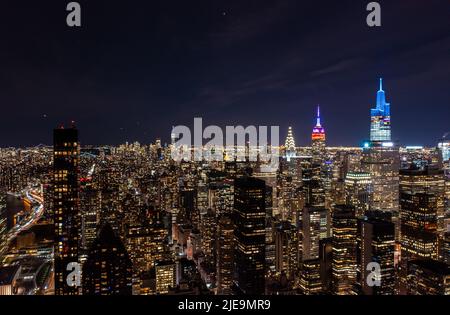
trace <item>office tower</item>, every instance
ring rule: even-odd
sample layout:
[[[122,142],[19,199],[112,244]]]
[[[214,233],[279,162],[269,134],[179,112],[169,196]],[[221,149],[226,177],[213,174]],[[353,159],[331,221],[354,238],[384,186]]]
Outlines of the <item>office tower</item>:
[[[405,170],[400,170],[400,208],[401,230],[401,258],[403,262],[414,259],[425,258],[438,259],[438,238],[441,233],[442,238],[444,231],[443,221],[445,212],[444,201],[444,191],[445,183],[442,170],[428,167],[423,169],[413,168]]]
[[[302,188],[304,196],[304,203],[306,206],[317,207],[325,207],[325,200],[326,192],[324,188],[323,181],[322,179],[314,175],[310,177],[303,177],[303,184]]]
[[[363,149],[362,168],[364,172],[370,173],[373,190],[371,201],[370,209],[374,209],[389,212],[392,214],[393,220],[396,225],[396,240],[399,236],[398,230],[399,186],[399,154],[398,149],[391,144],[386,144],[372,143],[370,146]]]
[[[332,280],[333,294],[340,295],[344,295],[353,294],[353,287],[356,281],[356,243],[357,225],[354,208],[346,205],[336,205],[333,207],[332,220],[332,227],[333,231],[332,242],[333,251],[332,256]]]
[[[80,210],[81,220],[81,249],[83,254],[86,254],[97,235],[98,215],[100,208],[99,209],[100,201],[100,195],[98,190],[94,186],[90,180],[85,179],[85,180],[81,182],[80,196],[81,212]]]
[[[217,252],[217,294],[231,294],[231,288],[233,276],[234,250],[234,232],[233,223],[230,215],[225,214],[220,217],[218,224],[217,231],[217,244],[216,248]]]
[[[298,234],[297,227],[290,222],[286,221],[281,221],[275,228],[274,234],[275,242],[275,262],[276,270],[278,273],[286,275],[287,279],[293,279],[298,268],[298,264],[299,260],[298,255],[299,254],[298,247]]]
[[[293,127],[289,126],[288,130],[288,134],[285,143],[286,156],[287,160],[290,160],[290,158],[296,155],[296,151],[295,142],[293,134],[292,128]]]
[[[382,78],[380,78],[380,82],[379,89],[377,93],[376,107],[371,110],[371,118],[370,141],[391,141],[391,123],[390,108],[390,104],[386,102],[385,92],[382,85]]]
[[[75,287],[69,287],[66,281],[69,271],[66,270],[69,263],[79,261],[79,234],[80,230],[79,197],[79,154],[78,131],[74,127],[67,129],[61,128],[54,130],[53,181],[53,217],[55,238],[54,249],[55,273],[55,295],[76,295],[80,291]]]
[[[168,248],[167,243],[168,235],[168,231],[162,222],[157,221],[146,224],[136,225],[129,226],[127,230],[126,243],[127,250],[132,261],[134,274],[137,275],[154,267],[156,261],[161,261],[165,260],[168,254]]]
[[[371,109],[371,119],[370,142],[364,143],[362,163],[362,171],[370,173],[373,187],[373,195],[371,208],[391,212],[393,215],[393,221],[396,222],[397,232],[396,236],[398,239],[398,183],[399,157],[399,153],[398,149],[391,140],[390,104],[386,102],[385,93],[382,87],[382,79],[380,79],[380,88],[377,94],[376,108]]]
[[[83,266],[82,288],[84,295],[132,295],[132,263],[124,246],[120,239],[114,232],[110,224],[106,223],[102,227],[96,239],[93,243],[90,250],[86,261]]]
[[[365,217],[358,219],[357,248],[357,279],[360,292],[365,295],[394,295],[395,279],[394,260],[395,238],[395,225],[391,222],[382,219],[376,216],[376,214],[372,216],[370,212],[367,212]],[[381,281],[380,286],[371,286],[366,282],[367,278],[370,274],[372,269],[366,270],[371,262],[379,263],[380,278],[374,279]]]
[[[234,272],[236,277],[234,282],[237,290],[240,294],[264,294],[265,290],[265,235],[266,213],[265,206],[266,188],[265,181],[251,177],[242,177],[235,180],[235,188],[233,217],[235,244],[235,267]]]
[[[304,260],[301,264],[299,284],[299,287],[302,293],[306,295],[311,295],[318,294],[322,293],[322,289],[323,289],[322,285],[321,274],[321,262],[319,258],[315,259],[309,260]]]
[[[370,206],[372,203],[373,188],[370,173],[364,172],[348,172],[345,178],[345,192],[346,204],[350,205],[355,207],[357,217],[363,216],[366,211],[370,210]]]
[[[169,293],[169,289],[175,287],[176,283],[176,264],[172,261],[160,261],[155,263],[156,283],[156,294],[165,294]]]
[[[320,108],[321,107],[317,106],[317,111],[316,124],[313,129],[311,138],[312,140],[312,149],[313,163],[320,164],[324,163],[326,152],[325,145],[326,137],[325,130],[322,126],[321,123],[320,112]]]
[[[207,196],[207,204],[211,210],[212,209],[216,216],[220,216],[222,214],[231,214],[234,204],[233,200],[234,196],[234,188],[233,183],[227,180],[223,181],[210,183]],[[201,212],[206,214],[206,209]],[[197,201],[199,198],[197,196]]]
[[[202,251],[204,255],[204,263],[208,266],[215,266],[216,262],[216,258],[215,254],[216,254],[215,248],[216,242],[216,233],[217,225],[216,216],[210,208],[201,218],[201,230],[200,228],[201,235],[202,247]]]
[[[330,221],[328,217],[329,213],[326,208],[308,207],[308,206],[303,209],[300,222],[300,248],[301,260],[310,260],[319,258],[319,243],[321,239],[324,239],[330,236],[330,228],[329,223]]]
[[[408,294],[413,295],[450,295],[450,267],[448,264],[438,261],[430,259],[426,259],[422,260],[413,260],[408,263],[408,271],[407,282]]]

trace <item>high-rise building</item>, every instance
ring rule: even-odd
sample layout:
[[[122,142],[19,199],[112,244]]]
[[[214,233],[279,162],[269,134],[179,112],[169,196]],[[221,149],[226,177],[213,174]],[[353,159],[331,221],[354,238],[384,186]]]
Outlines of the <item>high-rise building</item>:
[[[408,294],[413,295],[450,295],[450,266],[445,263],[430,259],[426,259],[424,260],[413,260],[408,263],[408,271],[407,282]]]
[[[311,295],[318,294],[322,293],[323,288],[321,278],[321,263],[320,259],[313,259],[311,260],[306,260],[301,263],[301,266],[299,280],[299,287],[302,293],[306,295]]]
[[[301,260],[310,260],[319,258],[319,243],[321,239],[324,239],[330,236],[330,228],[329,223],[330,221],[328,217],[329,213],[326,208],[316,207],[308,207],[308,206],[303,209],[300,222],[300,246]]]
[[[356,245],[357,223],[355,215],[355,210],[353,207],[345,205],[336,205],[333,207],[332,220],[332,227],[333,231],[332,242],[332,288],[333,294],[340,295],[344,295],[353,294],[353,288],[356,282]]]
[[[77,263],[79,260],[79,242],[80,222],[79,205],[80,201],[79,196],[79,153],[78,130],[73,127],[68,129],[62,127],[54,130],[53,181],[53,216],[55,239],[54,247],[55,275],[55,295],[75,295],[79,293],[79,288],[68,286],[66,281],[68,274],[72,271],[67,271],[68,264],[73,262]]]
[[[402,261],[421,258],[425,258],[438,259],[438,238],[444,236],[444,222],[445,208],[444,204],[445,192],[445,182],[442,170],[430,167],[422,169],[418,168],[413,168],[400,171],[400,208],[402,257]]]
[[[367,212],[365,217],[358,219],[357,248],[357,279],[361,294],[368,295],[394,295],[395,279],[394,260],[395,238],[395,227],[393,223],[377,217],[369,212]],[[367,278],[372,270],[372,269],[367,270],[370,263],[377,263],[379,266],[379,278],[374,280],[380,280],[380,285],[374,285],[370,286],[367,282]]]
[[[296,155],[296,151],[295,142],[293,134],[292,128],[290,125],[288,129],[288,134],[285,143],[286,157],[289,161],[290,159],[290,158]]]
[[[156,278],[156,294],[167,294],[169,291],[169,289],[175,287],[176,281],[176,264],[171,261],[159,261],[161,262],[156,262],[155,266]]]
[[[217,252],[217,268],[216,272],[217,276],[217,286],[218,294],[231,294],[232,278],[233,274],[233,270],[234,244],[233,245],[234,231],[233,224],[231,218],[228,214],[223,214],[219,219],[217,230],[217,244],[216,248]]]
[[[110,224],[106,223],[101,229],[89,252],[87,259],[83,266],[82,288],[84,295],[132,295],[132,263],[124,246],[120,239],[114,232]]]
[[[357,217],[363,216],[365,212],[369,210],[372,203],[373,189],[370,173],[364,172],[347,172],[345,180],[345,190],[346,204],[350,205],[355,207]]]
[[[274,236],[275,240],[275,261],[276,271],[285,275],[289,279],[293,279],[298,268],[298,256],[299,252],[298,247],[298,234],[297,227],[288,221],[283,221],[275,226]]]
[[[236,276],[234,283],[239,294],[264,294],[265,290],[265,236],[266,214],[265,206],[266,188],[265,181],[251,177],[243,177],[235,179],[233,222],[235,229],[234,233],[235,239],[235,267],[234,272]]]
[[[391,140],[391,131],[390,104],[386,102],[384,89],[382,89],[382,79],[380,79],[380,88],[377,94],[376,108],[371,109],[371,119],[370,142],[364,143],[362,163],[362,171],[370,173],[373,187],[373,195],[371,208],[393,213],[393,221],[397,222],[398,202],[398,172],[400,163],[398,149]]]
[[[325,130],[323,127],[321,123],[320,112],[320,108],[321,107],[317,106],[317,111],[316,124],[313,129],[311,137],[312,143],[312,147],[313,163],[322,164],[325,158],[325,145],[326,137]]]
[[[215,266],[216,262],[216,238],[217,222],[216,217],[213,211],[210,208],[201,218],[201,227],[200,231],[201,233],[202,247],[202,251],[204,255],[204,262],[209,266]]]
[[[155,266],[155,262],[165,260],[169,255],[167,241],[168,243],[168,230],[161,221],[154,220],[156,221],[146,224],[128,226],[126,238],[126,247],[133,265],[133,287],[137,290],[141,285],[140,276]]]
[[[386,102],[386,98],[382,83],[382,78],[380,78],[379,91],[378,89],[377,96],[376,107],[371,110],[371,118],[370,141],[391,141],[391,123],[390,108],[390,104]]]

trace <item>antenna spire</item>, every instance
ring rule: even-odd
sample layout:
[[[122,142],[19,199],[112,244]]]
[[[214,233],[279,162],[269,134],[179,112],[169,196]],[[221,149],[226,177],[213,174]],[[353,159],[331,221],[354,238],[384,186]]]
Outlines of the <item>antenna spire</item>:
[[[320,105],[318,105],[317,108],[317,115],[316,126],[321,126],[320,115]]]

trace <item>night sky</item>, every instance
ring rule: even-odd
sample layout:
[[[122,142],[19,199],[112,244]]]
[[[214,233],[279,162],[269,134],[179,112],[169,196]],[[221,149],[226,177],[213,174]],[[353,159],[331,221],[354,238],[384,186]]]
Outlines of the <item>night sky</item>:
[[[369,0],[312,1],[286,0],[184,0],[106,1],[94,0],[78,1],[82,8],[82,28],[69,28],[66,24],[66,6],[69,0],[39,0],[33,1],[3,0],[0,12],[0,102],[1,106],[0,147],[52,144],[52,129],[62,122],[76,121],[83,144],[116,144],[128,141],[152,142],[157,136],[168,142],[172,125],[192,125],[194,117],[203,117],[204,125],[279,125],[282,143],[289,125],[293,126],[297,146],[309,145],[316,105],[320,103],[329,145],[358,145],[369,136],[370,108],[374,106],[379,76],[383,77],[387,99],[391,104],[393,138],[405,145],[434,145],[450,127],[450,0],[400,0],[378,1],[382,7],[382,27],[370,29],[366,24],[366,6]]]

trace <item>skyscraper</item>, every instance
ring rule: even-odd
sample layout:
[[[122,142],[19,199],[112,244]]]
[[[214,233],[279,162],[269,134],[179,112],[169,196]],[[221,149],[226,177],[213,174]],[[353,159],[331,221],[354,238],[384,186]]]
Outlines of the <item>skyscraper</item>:
[[[296,155],[296,151],[295,142],[293,134],[292,128],[290,125],[288,129],[288,134],[285,143],[286,157],[289,161],[290,159],[290,158]]]
[[[367,295],[390,295],[394,294],[395,279],[394,260],[395,234],[395,227],[393,223],[371,215],[369,211],[365,217],[358,219],[357,250],[357,270],[358,282],[362,294]],[[367,271],[367,266],[373,262],[378,263],[380,267],[380,286],[369,286],[366,281],[370,271]]]
[[[301,260],[310,260],[319,258],[319,253],[320,249],[319,244],[320,240],[329,237],[329,233],[330,229],[329,225],[328,210],[322,207],[308,207],[303,208],[300,224],[300,244]]]
[[[83,266],[83,271],[82,286],[84,295],[132,295],[132,263],[124,246],[120,239],[114,232],[110,224],[105,224],[101,229],[97,238],[92,245],[86,261]]]
[[[356,281],[356,243],[357,225],[354,208],[346,205],[335,205],[333,210],[332,219],[333,236],[332,237],[332,281],[333,293],[337,295],[344,295],[353,294],[353,287]]]
[[[390,108],[390,104],[386,102],[385,90],[383,90],[382,77],[380,80],[379,89],[377,93],[376,107],[371,109],[371,118],[370,141],[391,141],[391,125]]]
[[[66,130],[62,127],[54,130],[53,181],[53,205],[55,241],[54,246],[55,276],[55,294],[60,295],[76,295],[80,291],[75,287],[68,287],[66,279],[70,271],[66,270],[69,263],[78,261],[80,221],[79,208],[79,154],[78,131],[73,127]]]
[[[231,218],[228,214],[223,214],[219,219],[218,225],[217,238],[217,268],[216,272],[217,276],[217,285],[219,294],[230,294],[231,290],[233,271],[233,259],[234,255],[233,232],[234,234],[233,226]]]
[[[445,212],[444,202],[445,186],[444,175],[442,170],[427,167],[424,169],[409,169],[400,171],[400,209],[401,231],[402,257],[402,261],[420,258],[427,258],[438,259],[438,240],[439,236],[443,236],[444,228],[443,223]]]
[[[347,172],[345,180],[345,190],[346,204],[350,205],[355,207],[357,217],[363,216],[365,212],[369,210],[372,203],[373,188],[370,173],[364,172]]]
[[[313,163],[322,164],[325,158],[325,145],[326,137],[325,130],[323,127],[321,123],[320,112],[320,108],[321,107],[317,106],[317,111],[316,124],[313,129],[311,137],[312,143],[312,147]]]
[[[372,200],[370,208],[376,210],[380,210],[392,213],[392,219],[396,226],[396,238],[398,239],[399,235],[398,212],[399,201],[398,196],[398,191],[399,177],[398,172],[400,163],[399,150],[391,140],[391,129],[390,104],[386,102],[385,93],[382,86],[382,79],[380,79],[380,87],[377,95],[376,108],[371,110],[371,118],[370,141],[364,144],[362,162],[361,160],[362,171],[370,173],[373,190]]]
[[[266,213],[265,208],[266,186],[264,181],[251,177],[243,177],[235,180],[235,190],[233,218],[235,242],[235,268],[234,272],[236,276],[234,283],[239,294],[264,294],[265,290],[265,233]]]

